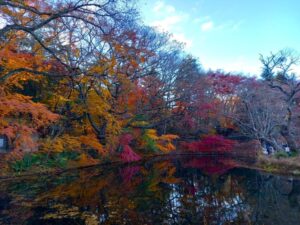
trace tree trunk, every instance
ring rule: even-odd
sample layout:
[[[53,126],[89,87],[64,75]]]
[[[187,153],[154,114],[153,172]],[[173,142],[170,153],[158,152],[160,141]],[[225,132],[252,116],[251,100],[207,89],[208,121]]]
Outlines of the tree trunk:
[[[273,147],[274,151],[281,151],[282,149],[282,147],[278,145],[276,141],[274,140],[275,139],[271,140],[267,138],[263,138],[259,139],[260,142],[262,147],[266,148],[266,144],[268,144]]]
[[[299,151],[295,140],[294,139],[294,138],[289,129],[288,126],[282,126],[281,129],[281,134],[285,139],[288,145],[292,152],[296,152],[298,153]]]
[[[101,144],[104,145],[106,144],[106,128],[107,124],[106,122],[100,127],[97,126],[92,117],[89,113],[86,113],[88,119],[95,132],[97,133],[97,136]]]

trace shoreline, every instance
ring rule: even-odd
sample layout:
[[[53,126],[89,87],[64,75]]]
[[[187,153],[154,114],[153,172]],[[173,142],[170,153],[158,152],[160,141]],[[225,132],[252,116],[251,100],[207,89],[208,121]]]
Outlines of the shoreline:
[[[158,158],[160,157],[165,158],[187,156],[193,156],[202,157],[206,156],[215,157],[225,157],[232,158],[237,160],[237,167],[242,168],[251,169],[276,175],[293,176],[300,177],[300,160],[298,164],[292,162],[299,158],[292,159],[294,158],[277,159],[272,157],[259,156],[256,158],[250,158],[243,156],[239,156],[239,154],[231,153],[219,154],[221,153],[185,153],[178,151],[180,152],[173,152],[166,154],[159,154],[144,156],[141,160],[137,161],[130,162],[126,162],[119,160],[115,160],[108,162],[99,162],[99,163],[81,166],[74,166],[67,168],[50,168],[43,171],[33,172],[29,170],[24,172],[16,173],[18,172],[12,172],[4,176],[0,176],[1,181],[5,180],[26,179],[30,179],[31,176],[43,175],[52,176],[59,175],[66,172],[74,171],[88,168],[106,166],[112,166],[123,165],[127,164],[140,163],[152,159]]]

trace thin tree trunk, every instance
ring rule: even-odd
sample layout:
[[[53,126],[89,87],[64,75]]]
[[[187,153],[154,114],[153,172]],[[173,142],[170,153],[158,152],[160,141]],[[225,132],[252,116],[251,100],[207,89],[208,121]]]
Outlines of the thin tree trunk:
[[[288,127],[289,126],[282,126],[281,129],[281,134],[285,139],[288,145],[292,152],[299,152],[296,142]]]

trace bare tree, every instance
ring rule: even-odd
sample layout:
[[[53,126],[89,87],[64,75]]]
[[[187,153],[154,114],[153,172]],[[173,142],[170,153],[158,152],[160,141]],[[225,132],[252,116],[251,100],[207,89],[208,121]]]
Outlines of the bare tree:
[[[294,125],[298,118],[295,116],[296,110],[299,106],[298,105],[300,93],[300,82],[297,78],[297,74],[293,73],[293,69],[299,62],[299,56],[294,52],[290,50],[282,50],[275,54],[271,53],[271,55],[266,57],[261,56],[260,60],[263,65],[263,69],[262,76],[266,81],[271,89],[275,89],[279,91],[277,100],[282,99],[284,103],[284,110],[285,114],[278,125],[281,134],[285,139],[292,151],[298,151],[297,143],[295,140],[295,136],[297,129]]]
[[[263,146],[267,144],[271,145],[276,150],[281,150],[283,146],[279,144],[280,134],[280,127],[281,121],[284,116],[284,109],[285,105],[278,97],[279,91],[270,89],[263,81],[259,81],[245,83],[238,95],[239,101],[234,116],[231,118],[235,121],[239,128],[241,133],[245,136],[249,138],[258,140]]]

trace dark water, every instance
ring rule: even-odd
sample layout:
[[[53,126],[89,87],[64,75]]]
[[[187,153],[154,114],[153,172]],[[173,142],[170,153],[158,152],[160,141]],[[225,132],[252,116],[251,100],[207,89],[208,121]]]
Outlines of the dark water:
[[[10,181],[0,181],[0,224],[38,224],[42,225],[53,224],[138,224],[221,224],[250,224],[295,225],[300,224],[300,181],[294,178],[276,176],[246,169],[236,168],[236,163],[233,159],[206,157],[187,157],[181,158],[156,159],[140,163],[106,167],[91,168],[67,173],[53,177],[41,176],[26,180]]]

